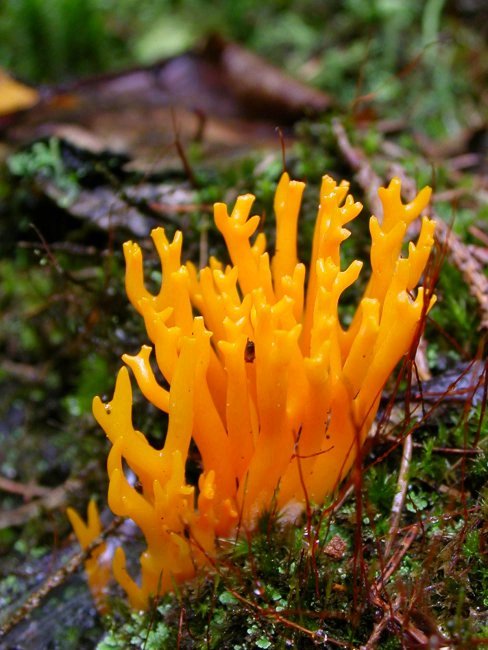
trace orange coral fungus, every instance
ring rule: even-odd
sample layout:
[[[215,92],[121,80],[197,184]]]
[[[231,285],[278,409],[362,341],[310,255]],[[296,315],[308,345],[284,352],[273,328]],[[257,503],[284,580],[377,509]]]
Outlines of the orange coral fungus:
[[[170,416],[164,448],[154,449],[142,433],[133,429],[131,380],[127,368],[120,369],[112,402],[105,404],[95,397],[93,413],[113,444],[108,460],[109,506],[115,514],[133,519],[146,537],[147,548],[141,557],[142,578],[140,586],[127,574],[123,549],[116,550],[113,572],[134,606],[146,608],[149,596],[171,590],[174,584],[189,578],[216,553],[216,539],[231,536],[240,527],[251,531],[260,513],[272,507],[283,514],[300,511],[307,499],[319,505],[348,472],[375,416],[382,388],[401,357],[409,350],[424,312],[430,308],[422,288],[412,297],[433,245],[434,222],[424,217],[417,243],[409,243],[408,256],[402,258],[401,249],[408,224],[418,217],[429,201],[430,188],[424,188],[410,204],[402,204],[398,178],[379,191],[384,210],[382,222],[371,216],[371,277],[349,328],[342,328],[337,310],[341,294],[357,280],[363,264],[357,260],[341,271],[340,245],[351,234],[344,226],[363,209],[348,193],[348,184],[323,177],[308,277],[305,265],[297,259],[297,222],[305,183],[290,180],[285,172],[275,193],[276,243],[274,256],[270,259],[262,232],[251,242],[259,223],[259,216],[249,216],[254,199],[252,195],[239,196],[230,215],[222,202],[214,206],[215,224],[224,237],[232,264],[227,266],[215,259],[199,272],[191,263],[181,264],[182,233],[177,232],[170,243],[161,227],[151,233],[162,264],[162,285],[156,296],[144,287],[142,253],[137,243],[125,243],[127,295],[144,320],[153,347],[144,346],[136,356],[123,356],[145,398]],[[186,482],[185,470],[191,440],[199,450],[202,468],[197,487]],[[125,477],[123,460],[137,476],[142,490],[136,490]],[[169,389],[159,385],[150,362],[151,351]]]
[[[89,586],[99,611],[104,612],[106,608],[106,598],[105,589],[110,577],[110,572],[109,567],[106,562],[102,562],[101,559],[106,550],[106,546],[104,542],[95,548],[85,562],[85,569]],[[82,549],[86,552],[92,542],[93,542],[101,535],[102,529],[97,507],[95,501],[91,500],[89,504],[88,509],[87,523],[85,523],[74,509],[70,508],[67,509],[68,517]]]

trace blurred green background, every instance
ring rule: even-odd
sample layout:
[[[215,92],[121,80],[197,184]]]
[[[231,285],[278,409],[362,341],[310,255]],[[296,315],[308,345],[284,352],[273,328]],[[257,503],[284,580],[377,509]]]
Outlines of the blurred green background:
[[[4,0],[0,5],[0,65],[30,83],[51,83],[152,62],[197,46],[212,31],[239,42],[305,81],[334,95],[342,106],[348,107],[359,97],[371,95],[375,110],[383,117],[401,116],[436,137],[451,134],[474,120],[477,110],[478,87],[486,83],[488,67],[483,27],[486,16],[483,2],[447,2],[443,0],[270,0],[264,3],[257,0],[217,0],[210,5],[201,0]]]

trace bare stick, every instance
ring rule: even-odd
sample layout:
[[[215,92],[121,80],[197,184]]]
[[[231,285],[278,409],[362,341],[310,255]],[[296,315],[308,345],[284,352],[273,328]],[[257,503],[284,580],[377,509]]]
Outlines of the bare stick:
[[[68,479],[65,483],[55,488],[45,488],[35,485],[25,486],[25,491],[23,495],[28,502],[16,508],[9,510],[5,510],[0,513],[0,530],[16,526],[22,525],[34,518],[44,511],[50,511],[58,509],[65,505],[69,494],[75,492],[80,489],[81,481],[77,479]],[[0,488],[7,491],[20,493],[19,484],[12,482],[9,485],[6,479],[1,477]]]
[[[0,638],[4,636],[27,617],[39,606],[41,601],[54,589],[64,582],[68,577],[74,574],[97,547],[120,526],[123,520],[122,518],[116,517],[104,531],[83,550],[74,555],[66,564],[62,566],[55,572],[42,584],[40,588],[30,595],[20,608],[15,611],[0,627]]]
[[[435,237],[445,247],[452,262],[461,272],[471,294],[475,297],[479,304],[481,315],[480,330],[488,330],[488,278],[484,275],[482,266],[473,256],[467,246],[452,232],[450,228],[432,209],[430,214],[436,221]],[[372,212],[377,216],[382,214],[381,204],[378,198],[377,191],[381,185],[381,181],[369,162],[363,151],[352,145],[343,126],[339,121],[335,119],[332,129],[337,141],[340,151],[353,170],[357,172],[357,180],[363,189],[368,199]],[[395,164],[395,173],[402,178],[402,189],[407,199],[411,200],[416,194],[415,184],[412,179],[408,177],[401,166]]]
[[[402,456],[397,483],[397,490],[394,497],[391,511],[390,526],[385,551],[385,557],[389,556],[398,532],[401,515],[404,505],[408,486],[409,472],[412,455],[413,444],[411,432],[409,432],[404,439]]]
[[[208,239],[208,221],[206,216],[203,216],[201,222],[200,227],[199,250],[199,266],[202,270],[208,263],[209,256]]]
[[[436,213],[434,209],[431,209],[431,216],[436,222],[435,238],[446,250],[449,258],[462,274],[470,292],[478,302],[481,314],[480,330],[488,330],[488,278],[484,275],[483,266],[473,255],[470,249]],[[413,199],[416,193],[415,183],[405,173],[401,166],[395,164],[395,174],[401,177],[404,194],[408,200]]]
[[[334,119],[332,125],[332,130],[337,140],[338,147],[347,162],[356,173],[356,177],[359,184],[363,189],[367,197],[370,208],[374,215],[381,219],[383,212],[382,204],[378,196],[378,190],[382,184],[380,178],[374,171],[363,151],[354,147],[350,141],[344,128],[338,119]]]
[[[373,650],[378,647],[377,644],[384,630],[390,622],[390,615],[388,611],[385,611],[382,617],[375,625],[373,631],[370,636],[366,645],[362,646],[360,650]],[[400,602],[400,598],[398,595],[392,606],[394,611],[398,610]]]

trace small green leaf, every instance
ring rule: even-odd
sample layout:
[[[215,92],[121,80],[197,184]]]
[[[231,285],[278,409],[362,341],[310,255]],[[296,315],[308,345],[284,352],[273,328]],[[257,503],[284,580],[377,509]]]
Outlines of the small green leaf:
[[[406,505],[406,509],[410,512],[414,513],[423,510],[428,506],[428,502],[422,494],[417,494],[412,492],[408,496],[408,500]]]
[[[221,604],[228,605],[233,605],[237,604],[237,600],[230,592],[226,591],[224,591],[219,597],[219,601]]]

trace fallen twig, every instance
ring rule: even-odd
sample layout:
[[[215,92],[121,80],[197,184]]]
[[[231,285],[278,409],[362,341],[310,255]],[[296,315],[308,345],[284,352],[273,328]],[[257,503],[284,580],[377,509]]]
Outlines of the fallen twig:
[[[52,489],[37,484],[33,482],[30,482],[26,484],[12,480],[0,475],[0,490],[13,494],[21,495],[25,500],[29,500],[34,497],[45,496],[50,493]]]
[[[382,634],[384,630],[390,622],[390,611],[385,611],[382,617],[375,625],[373,631],[370,636],[366,644],[362,646],[360,650],[373,650],[378,647],[377,645]],[[401,601],[400,596],[397,596],[395,600],[392,605],[392,610],[395,611],[398,609]]]
[[[67,495],[71,492],[76,492],[81,488],[82,482],[77,479],[70,479],[61,485],[55,488],[43,488],[39,486],[26,485],[23,493],[19,491],[19,484],[11,482],[9,486],[5,483],[6,479],[1,478],[3,485],[0,482],[0,488],[12,492],[22,493],[25,499],[35,496],[40,497],[14,509],[4,511],[0,513],[0,530],[8,528],[12,526],[19,526],[24,524],[36,517],[43,511],[49,511],[58,509],[66,504],[67,500]],[[16,486],[17,490],[11,489]]]
[[[378,196],[378,190],[382,184],[380,179],[373,169],[363,151],[354,147],[350,141],[344,128],[340,121],[335,119],[332,124],[332,130],[337,140],[337,143],[342,154],[350,166],[356,173],[356,177],[358,182],[365,192],[371,210],[379,219],[382,215],[383,211],[381,202]]]
[[[488,278],[484,275],[482,267],[470,252],[468,247],[455,235],[447,224],[431,208],[431,215],[437,222],[435,234],[437,240],[446,250],[451,261],[461,272],[470,292],[478,302],[481,314],[480,329],[488,331]],[[345,159],[356,173],[357,180],[365,192],[372,211],[377,216],[382,214],[381,204],[376,191],[381,186],[381,182],[363,151],[352,145],[343,126],[339,121],[335,119],[332,129],[337,141],[339,148]],[[395,174],[401,177],[404,196],[410,201],[415,195],[416,189],[414,181],[408,176],[400,165],[395,165]]]
[[[392,604],[383,598],[382,593],[386,584],[402,562],[403,558],[421,530],[421,525],[417,523],[408,529],[404,537],[394,553],[385,566],[381,574],[373,584],[370,590],[370,599],[373,605],[382,609],[384,613],[383,618],[386,622],[378,624],[378,629],[374,629],[372,635],[374,643],[379,638],[384,626],[390,622],[393,622],[416,643],[426,648],[429,640],[426,634],[419,629],[409,621],[407,616],[403,615],[395,606],[396,601]],[[373,648],[371,637],[368,641],[367,648]]]
[[[385,551],[385,557],[389,556],[398,532],[400,519],[405,501],[408,485],[409,472],[412,455],[413,444],[411,432],[409,432],[404,439],[402,456],[397,483],[397,490],[394,497],[391,511],[390,526]]]
[[[413,524],[415,525],[410,526],[401,542],[398,546],[396,550],[385,565],[384,569],[378,579],[372,584],[372,592],[379,596],[390,578],[395,572],[399,566],[404,556],[412,544],[415,540],[421,529],[420,523]]]
[[[486,248],[488,248],[488,233],[486,233],[482,230],[476,226],[472,225],[471,227],[470,225],[469,231],[472,235],[476,237],[483,243]]]
[[[208,222],[205,216],[200,225],[199,251],[199,264],[200,268],[204,268],[208,264],[209,256],[208,233]]]
[[[488,330],[488,278],[484,275],[482,266],[472,253],[468,245],[464,244],[461,240],[452,230],[437,214],[431,207],[431,216],[436,222],[435,236],[440,245],[446,249],[449,258],[462,274],[470,292],[478,302],[481,314],[480,330]],[[408,177],[400,166],[395,165],[395,174],[401,176],[402,184],[402,189],[407,200],[413,199],[416,193],[415,181]]]
[[[42,584],[40,588],[30,595],[20,608],[15,611],[0,627],[0,638],[7,634],[33,612],[39,605],[42,600],[54,589],[63,583],[67,578],[75,573],[96,548],[106,540],[121,524],[124,519],[117,517],[103,531],[94,541],[90,543],[86,549],[77,553],[65,564],[56,571]]]
[[[439,447],[435,446],[431,448],[431,452],[445,454],[461,455],[476,456],[477,454],[484,453],[483,449],[477,448],[461,448]],[[396,437],[388,435],[386,435],[385,440],[393,443],[397,443],[398,441]],[[413,448],[423,448],[425,447],[424,443],[417,442],[413,442]]]
[[[480,263],[474,258],[469,249],[433,211],[432,215],[436,220],[436,237],[440,243],[446,247],[449,257],[459,270],[468,286],[470,292],[478,302],[481,314],[480,330],[488,330],[488,279],[484,274]]]

